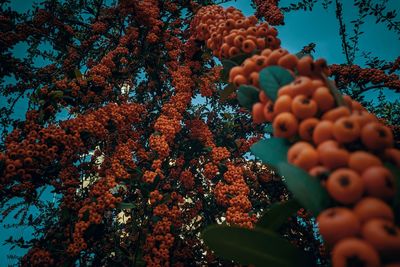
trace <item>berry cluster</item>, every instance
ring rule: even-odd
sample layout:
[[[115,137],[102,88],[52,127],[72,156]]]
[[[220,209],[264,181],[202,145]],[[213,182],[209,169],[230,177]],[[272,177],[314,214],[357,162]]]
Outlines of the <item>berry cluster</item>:
[[[192,29],[194,37],[198,40],[202,40],[206,41],[207,47],[211,49],[214,55],[220,58],[227,58],[232,57],[240,53],[250,53],[257,49],[261,50],[265,48],[270,48],[274,49],[280,47],[280,41],[277,37],[277,32],[275,28],[269,27],[267,23],[256,25],[258,19],[254,16],[246,18],[239,10],[231,7],[226,10],[219,6],[208,6],[210,7],[200,9],[197,14],[192,23]]]
[[[279,0],[254,0],[254,4],[256,5],[256,16],[259,18],[263,18],[271,25],[284,25],[284,16],[281,10],[279,9],[278,4]]]
[[[295,80],[279,89],[276,101],[271,100],[260,89],[259,100],[252,108],[253,119],[255,123],[272,122],[274,136],[285,138],[295,143],[288,150],[288,161],[320,179],[337,206],[321,213],[317,219],[321,235],[329,246],[333,246],[332,262],[334,266],[348,266],[349,261],[355,261],[366,266],[380,266],[380,262],[392,262],[400,251],[400,229],[394,225],[394,213],[388,204],[393,198],[395,191],[394,175],[382,164],[389,161],[400,167],[400,151],[393,148],[393,132],[373,115],[369,113],[357,102],[346,96],[342,97],[325,79],[331,70],[334,74],[340,69],[333,66],[329,72],[325,59],[314,60],[308,55],[300,59],[277,46],[265,49],[261,49],[255,44],[243,45],[249,41],[242,36],[240,40],[236,35],[232,40],[238,51],[249,53],[262,50],[244,61],[242,65],[232,68],[229,75],[229,81],[237,86],[248,84],[259,88],[259,71],[267,66],[278,65],[288,70]],[[225,13],[218,7],[208,7],[199,11],[199,21],[196,30],[198,40],[207,40],[207,46],[219,57],[231,57],[238,53],[231,53],[229,26],[227,15],[235,9],[229,8]],[[247,187],[238,186],[240,171],[228,164],[228,170],[223,176],[228,183],[233,182],[234,190],[230,190],[229,185],[218,183],[215,189],[217,201],[223,205],[232,205],[227,211],[242,209],[247,212],[250,207],[246,201],[238,196],[228,200],[226,193],[230,194],[245,191]],[[388,81],[385,75],[378,71],[357,69],[349,66],[348,75],[344,75],[344,80],[355,75],[363,81],[386,82],[388,87],[398,83],[398,77],[391,77]],[[249,19],[248,25],[244,24],[245,19],[238,17],[243,32],[250,33],[255,28],[256,20]],[[237,217],[229,215],[229,219],[237,223]],[[210,16],[217,19],[211,21]],[[219,20],[217,28],[215,22]]]

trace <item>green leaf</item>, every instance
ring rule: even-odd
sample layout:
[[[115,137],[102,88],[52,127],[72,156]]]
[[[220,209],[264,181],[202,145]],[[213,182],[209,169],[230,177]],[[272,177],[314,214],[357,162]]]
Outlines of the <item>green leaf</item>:
[[[287,140],[283,138],[271,138],[265,139],[259,141],[251,146],[251,152],[256,156],[264,163],[272,167],[276,168],[279,163],[287,161],[287,152],[289,148],[289,144]]]
[[[386,167],[390,170],[393,175],[395,179],[395,184],[396,192],[395,196],[393,200],[392,206],[395,213],[395,220],[397,224],[400,224],[400,169],[398,168],[394,165],[390,163],[385,163],[385,167]]]
[[[270,66],[261,70],[259,76],[259,81],[261,88],[272,101],[275,101],[277,97],[277,93],[280,88],[285,85],[291,83],[294,79],[289,71],[279,66]]]
[[[279,172],[284,178],[284,180],[288,188],[293,194],[295,199],[302,205],[307,209],[313,212],[314,216],[316,216],[329,205],[330,200],[329,196],[327,192],[321,185],[319,181],[313,177],[303,170],[295,166],[288,163],[283,162],[278,165]]]
[[[220,96],[222,101],[227,99],[232,93],[236,91],[236,87],[232,84],[228,84],[221,92],[220,90]]]
[[[274,231],[278,230],[281,225],[287,222],[288,218],[297,212],[301,207],[301,206],[296,200],[292,199],[285,202],[277,203],[273,204],[269,210],[265,212],[257,223],[257,227],[269,229]]]
[[[253,264],[262,267],[267,266],[282,267],[299,266],[299,262],[303,266],[312,266],[310,259],[306,257],[304,252],[301,251],[284,239],[280,237],[275,233],[271,231],[263,229],[248,229],[233,227],[218,225],[211,225],[202,233],[202,237],[208,247],[212,249],[217,255],[223,258],[234,261],[241,264]]]
[[[228,59],[234,62],[238,65],[241,65],[245,60],[253,55],[253,53],[249,54],[242,53],[238,54]]]
[[[118,208],[116,209],[131,209],[135,208],[135,204],[131,203],[130,203],[120,202],[122,203],[118,203],[116,207]]]
[[[223,66],[222,75],[222,77],[221,77],[223,81],[228,81],[230,70],[234,67],[239,65],[235,62],[229,59],[222,59],[221,62]]]
[[[237,94],[237,98],[239,102],[240,105],[252,111],[252,107],[254,103],[259,102],[259,92],[257,88],[253,86],[245,85],[241,85],[238,89]]]

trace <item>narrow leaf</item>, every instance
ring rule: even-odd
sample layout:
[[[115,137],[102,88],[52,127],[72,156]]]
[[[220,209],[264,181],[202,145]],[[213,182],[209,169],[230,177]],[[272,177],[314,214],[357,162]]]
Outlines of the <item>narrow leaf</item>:
[[[237,98],[239,102],[240,105],[250,110],[252,109],[253,104],[256,104],[254,103],[259,102],[259,92],[257,88],[253,86],[245,85],[241,85],[238,90],[237,93]]]
[[[269,66],[260,71],[259,77],[259,81],[261,88],[272,101],[275,101],[277,97],[277,93],[280,88],[285,85],[291,83],[294,79],[290,72],[283,68],[278,66]]]
[[[318,180],[308,174],[308,173],[301,169],[288,163],[281,162],[278,166],[279,172],[284,178],[284,180],[288,188],[299,202],[302,205],[307,209],[313,212],[314,216],[316,216],[329,205],[330,199],[328,194],[324,188],[323,188]]]
[[[217,225],[212,225],[203,232],[202,236],[207,246],[213,250],[218,255],[226,259],[234,261],[241,264],[253,264],[262,267],[266,266],[283,267],[299,266],[300,262],[303,266],[312,266],[310,259],[306,257],[304,252],[301,251],[284,239],[280,237],[275,233],[269,230],[261,229],[248,229]]]
[[[281,225],[287,222],[288,218],[295,214],[301,207],[301,206],[296,200],[292,199],[285,202],[277,203],[273,204],[269,210],[265,212],[257,223],[257,227],[269,229],[274,231],[278,230]]]
[[[287,152],[289,148],[289,144],[287,140],[283,138],[270,138],[268,139],[264,139],[259,141],[251,146],[251,152],[256,156],[264,163],[268,165],[276,168],[279,163],[287,161]]]

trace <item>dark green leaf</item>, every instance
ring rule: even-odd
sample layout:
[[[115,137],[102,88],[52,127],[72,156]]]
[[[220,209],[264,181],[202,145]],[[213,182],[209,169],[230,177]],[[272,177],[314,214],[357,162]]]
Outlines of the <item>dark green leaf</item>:
[[[299,266],[300,262],[303,266],[312,266],[312,264],[305,254],[299,250],[287,241],[280,237],[275,233],[271,231],[257,228],[253,230],[219,225],[212,225],[203,232],[202,236],[207,246],[213,250],[217,255],[229,260],[242,264],[253,264],[260,267],[269,266],[280,267]]]
[[[287,162],[287,152],[289,148],[289,144],[287,140],[283,138],[270,138],[268,139],[264,139],[259,141],[251,146],[251,152],[256,156],[264,163],[270,166],[275,167],[281,162]]]
[[[250,110],[251,110],[254,103],[259,102],[259,92],[256,87],[248,85],[241,85],[238,89],[237,94],[237,98],[239,102],[240,105]]]
[[[127,203],[121,202],[123,203],[118,203],[117,206],[118,209],[130,209],[135,208],[135,204],[131,203]]]
[[[222,80],[224,81],[228,81],[229,75],[230,70],[234,67],[239,65],[237,63],[229,59],[222,59],[221,62],[223,66],[222,75]]]
[[[226,100],[232,93],[236,91],[236,87],[232,84],[228,84],[221,92],[220,90],[220,94],[221,100]]]
[[[291,83],[294,79],[289,71],[279,66],[269,66],[260,71],[259,78],[259,82],[262,89],[271,100],[275,101],[277,97],[277,93],[280,88],[285,85]]]
[[[284,180],[288,188],[299,202],[302,205],[307,209],[313,212],[314,216],[316,216],[329,205],[330,199],[327,192],[321,185],[319,181],[315,178],[311,176],[303,170],[295,166],[288,163],[283,162],[278,165],[279,172],[284,178]]]
[[[287,222],[288,218],[297,212],[301,207],[299,203],[296,200],[292,199],[285,202],[273,204],[269,210],[265,212],[257,223],[257,227],[266,228],[274,231],[278,230],[281,225]]]
[[[245,60],[253,55],[253,53],[249,54],[248,54],[240,53],[242,54],[238,54],[230,58],[230,60],[234,62],[238,65],[241,65]]]

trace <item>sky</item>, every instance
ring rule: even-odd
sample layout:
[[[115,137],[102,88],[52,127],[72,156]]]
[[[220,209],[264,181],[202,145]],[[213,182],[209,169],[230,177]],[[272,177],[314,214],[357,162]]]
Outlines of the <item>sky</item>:
[[[335,16],[333,4],[327,11],[323,9],[321,3],[317,3],[312,12],[306,11],[298,11],[289,13],[285,15],[285,25],[277,27],[279,33],[278,37],[282,40],[282,47],[293,53],[300,51],[302,47],[312,42],[316,44],[315,52],[314,56],[317,58],[321,57],[326,58],[329,64],[336,63],[338,64],[346,62],[342,52],[338,22]],[[365,23],[361,29],[364,33],[360,38],[360,51],[371,52],[373,56],[388,60],[392,60],[400,55],[400,42],[397,36],[392,32],[388,31],[384,24],[376,23],[374,17],[367,17]],[[10,247],[6,246],[2,246],[4,240],[12,235],[16,238],[23,236],[27,237],[33,233],[29,228],[21,229],[6,229],[0,224],[0,265],[12,263],[14,261],[6,259],[9,253]],[[250,0],[238,0],[222,4],[223,7],[233,6],[239,9],[247,16],[253,15],[254,11],[250,4]],[[344,19],[347,23],[356,18],[357,13],[352,4],[352,0],[343,0]],[[11,7],[18,12],[26,12],[32,5],[33,0],[11,0]],[[18,57],[25,57],[27,46],[21,43],[14,46],[13,53]],[[26,107],[26,101],[21,101],[17,106],[16,117],[23,118]],[[400,11],[400,0],[388,0],[388,10],[394,9]],[[385,90],[385,94],[389,100],[400,99],[399,95],[389,90]],[[376,99],[378,91],[368,92],[366,99]],[[280,6],[288,6],[290,3],[299,1],[280,0]],[[47,63],[40,58],[35,62],[38,67]],[[22,255],[25,251],[14,249],[11,254]],[[364,62],[360,56],[354,62],[362,66]],[[0,97],[0,106],[6,105],[4,98]],[[14,223],[12,217],[5,223]],[[348,32],[351,33],[352,29],[348,27]],[[12,78],[7,80],[12,83]],[[47,48],[44,44],[43,48]]]

